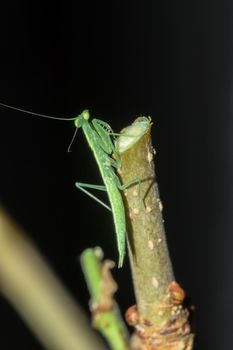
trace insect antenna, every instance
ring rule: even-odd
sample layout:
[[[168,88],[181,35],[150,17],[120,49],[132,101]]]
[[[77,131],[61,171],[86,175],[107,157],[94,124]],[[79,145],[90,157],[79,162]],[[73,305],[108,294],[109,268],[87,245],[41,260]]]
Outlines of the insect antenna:
[[[2,106],[6,108],[14,110],[28,114],[35,116],[36,116],[49,119],[59,120],[64,121],[69,121],[77,119],[75,118],[77,117],[69,118],[60,118],[51,116],[38,113],[37,113],[27,110],[16,107],[6,104],[0,102],[0,106]]]
[[[71,152],[71,147],[75,139],[78,129],[77,127],[76,129],[71,140],[67,150],[67,152]]]

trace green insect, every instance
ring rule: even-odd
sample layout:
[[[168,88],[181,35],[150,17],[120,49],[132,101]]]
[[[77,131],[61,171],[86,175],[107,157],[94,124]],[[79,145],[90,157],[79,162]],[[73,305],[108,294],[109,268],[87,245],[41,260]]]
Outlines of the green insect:
[[[117,169],[121,166],[120,159],[111,138],[114,134],[110,125],[103,121],[98,119],[93,119],[89,121],[90,116],[88,110],[84,110],[79,116],[72,118],[58,118],[32,112],[14,107],[1,103],[0,104],[1,106],[45,118],[60,120],[74,121],[75,126],[77,129],[82,128],[87,141],[90,147],[93,152],[101,174],[105,186],[77,182],[75,183],[76,187],[84,192],[99,203],[112,212],[113,216],[116,234],[118,251],[119,255],[118,267],[122,267],[125,253],[126,231],[126,222],[124,205],[120,191],[125,189],[137,183],[140,184],[140,179],[135,179],[126,185],[122,185],[115,171]],[[103,191],[107,191],[111,207],[108,206],[84,188],[89,188]]]

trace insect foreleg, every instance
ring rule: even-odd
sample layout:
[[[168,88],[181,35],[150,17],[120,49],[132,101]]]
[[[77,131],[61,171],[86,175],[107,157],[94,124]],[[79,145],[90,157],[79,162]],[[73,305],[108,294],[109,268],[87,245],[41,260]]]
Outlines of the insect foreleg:
[[[122,134],[120,133],[115,133],[112,128],[109,124],[101,120],[97,119],[93,119],[92,121],[94,126],[97,127],[95,126],[99,127],[97,126],[103,127],[101,128],[105,130],[104,131],[108,133],[108,135],[113,136],[122,136]]]
[[[98,145],[105,153],[110,154],[113,152],[113,148],[114,148],[111,138],[109,135],[109,130],[111,130],[111,128],[108,124],[101,121],[97,119],[93,119],[92,122],[93,127],[96,134],[96,141],[98,144]]]
[[[85,189],[86,188],[90,188],[103,191],[107,191],[106,190],[105,186],[99,185],[95,185],[83,183],[77,182],[76,181],[75,185],[78,189],[82,191],[96,201],[104,207],[110,211],[112,211],[111,208],[94,195]]]
[[[112,127],[107,123],[101,120],[97,119],[93,119],[92,122],[95,127],[97,126],[101,126],[108,134],[114,134]]]
[[[115,134],[110,126],[110,125],[103,121],[97,119],[93,119],[92,122],[93,126],[95,130],[97,139],[96,140],[97,142],[99,147],[109,156],[108,158],[112,167],[117,168],[121,166],[120,158],[118,154],[110,136],[113,135],[118,135],[120,134]]]

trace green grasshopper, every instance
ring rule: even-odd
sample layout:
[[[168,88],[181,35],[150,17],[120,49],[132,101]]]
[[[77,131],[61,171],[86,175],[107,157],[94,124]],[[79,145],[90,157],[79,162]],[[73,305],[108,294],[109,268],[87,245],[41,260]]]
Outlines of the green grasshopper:
[[[32,112],[14,107],[1,103],[0,104],[1,106],[45,118],[60,120],[74,121],[76,131],[80,128],[82,128],[87,141],[90,147],[93,152],[101,174],[105,186],[97,185],[93,185],[84,183],[76,182],[75,186],[84,192],[99,203],[112,212],[113,216],[116,234],[118,251],[119,255],[118,267],[122,267],[125,253],[126,231],[126,224],[125,211],[122,196],[119,190],[123,190],[137,183],[140,184],[140,179],[135,179],[127,184],[126,185],[122,185],[114,169],[119,169],[121,165],[119,156],[111,139],[111,136],[117,134],[114,134],[110,125],[103,121],[98,119],[93,119],[89,121],[90,116],[88,110],[84,110],[79,116],[72,118],[58,118]],[[107,191],[111,207],[108,206],[84,188],[90,188],[103,191]]]

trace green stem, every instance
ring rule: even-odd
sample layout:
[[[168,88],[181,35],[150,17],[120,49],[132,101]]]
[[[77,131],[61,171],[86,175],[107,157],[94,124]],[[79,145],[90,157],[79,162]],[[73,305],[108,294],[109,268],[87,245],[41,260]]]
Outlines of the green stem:
[[[100,261],[99,249],[93,249],[89,248],[84,251],[81,256],[81,262],[83,271],[91,297],[90,308],[92,312],[93,322],[93,326],[101,332],[113,350],[124,350],[128,349],[128,335],[123,321],[116,303],[113,298],[113,294],[116,292],[117,286],[110,273],[110,270],[113,266],[113,262],[106,260],[102,263]]]

